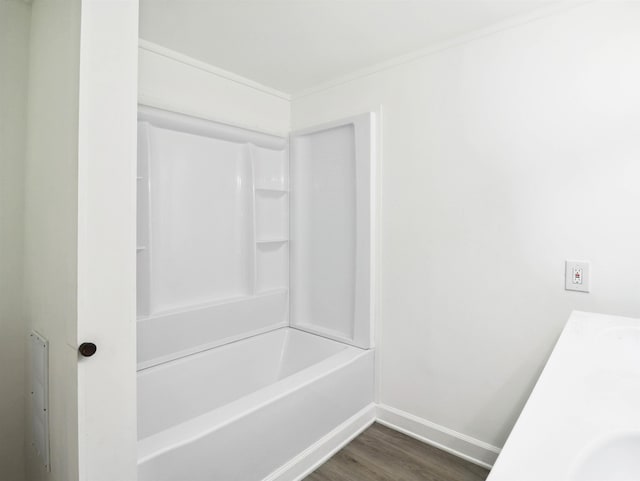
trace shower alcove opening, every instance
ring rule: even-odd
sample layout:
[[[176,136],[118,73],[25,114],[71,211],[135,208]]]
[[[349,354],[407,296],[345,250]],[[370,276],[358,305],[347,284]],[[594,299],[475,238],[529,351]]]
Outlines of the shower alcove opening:
[[[283,480],[300,479],[334,450],[374,421],[374,384],[372,244],[374,201],[374,115],[370,113],[297,132],[283,138],[153,108],[140,106],[138,126],[138,230],[138,476],[140,481]]]

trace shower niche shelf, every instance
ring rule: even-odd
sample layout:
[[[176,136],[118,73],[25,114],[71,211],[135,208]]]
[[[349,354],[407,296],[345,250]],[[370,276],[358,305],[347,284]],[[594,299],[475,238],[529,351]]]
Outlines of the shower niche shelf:
[[[273,187],[256,187],[255,191],[260,192],[268,192],[284,194],[289,192],[288,189],[279,188]]]
[[[287,192],[289,187],[288,170],[288,152],[286,147],[282,150],[265,149],[252,144],[251,152],[254,159],[254,187],[256,191],[271,192]]]
[[[274,238],[272,239],[262,239],[256,240],[257,245],[258,244],[270,244],[283,243],[287,243],[289,239],[280,239]]]
[[[255,203],[256,239],[259,242],[263,240],[281,239],[288,239],[289,207],[289,199],[287,193],[262,190],[256,190]]]

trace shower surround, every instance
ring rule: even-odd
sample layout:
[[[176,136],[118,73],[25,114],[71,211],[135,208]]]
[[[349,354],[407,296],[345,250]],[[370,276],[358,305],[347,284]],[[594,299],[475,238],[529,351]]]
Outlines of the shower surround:
[[[139,481],[299,479],[374,420],[374,356],[372,330],[372,229],[374,205],[373,114],[367,114],[291,134],[287,139],[148,107],[139,108],[138,197],[138,393]]]

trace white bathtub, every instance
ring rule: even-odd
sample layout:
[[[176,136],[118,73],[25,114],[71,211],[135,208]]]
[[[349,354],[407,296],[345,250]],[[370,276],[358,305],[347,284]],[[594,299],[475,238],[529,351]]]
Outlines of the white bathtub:
[[[290,328],[283,328],[140,371],[138,375],[138,481],[255,481],[267,478],[280,479],[274,473],[333,430],[366,409],[373,401],[373,350],[364,350]]]

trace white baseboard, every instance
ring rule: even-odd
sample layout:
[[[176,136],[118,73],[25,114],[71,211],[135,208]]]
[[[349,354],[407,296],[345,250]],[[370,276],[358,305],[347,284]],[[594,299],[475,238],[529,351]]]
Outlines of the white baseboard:
[[[386,405],[372,403],[353,416],[280,468],[267,477],[262,481],[300,481],[321,465],[372,424],[377,422],[425,443],[436,447],[480,466],[490,469],[493,465],[500,451],[497,447],[408,413]]]
[[[457,456],[480,466],[490,469],[493,465],[500,451],[497,447],[463,434],[408,413],[383,404],[377,404],[377,410],[376,421],[388,427]]]
[[[373,423],[376,419],[376,405],[372,403],[350,418],[293,459],[263,480],[264,481],[298,481],[304,478],[327,460]]]

